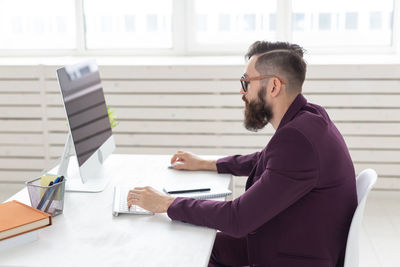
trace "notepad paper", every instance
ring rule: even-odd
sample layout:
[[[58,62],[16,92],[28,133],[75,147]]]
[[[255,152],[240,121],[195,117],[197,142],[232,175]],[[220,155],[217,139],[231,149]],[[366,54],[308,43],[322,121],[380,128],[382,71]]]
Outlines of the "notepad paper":
[[[45,193],[46,189],[51,181],[54,182],[57,177],[58,177],[57,175],[47,174],[40,177],[40,186],[46,188],[41,188],[40,193],[40,199],[42,198],[44,193]],[[59,198],[59,193],[56,194],[58,195],[54,198],[58,200]]]
[[[186,197],[198,199],[211,199],[225,197],[230,195],[233,193],[229,190],[224,188],[211,188],[211,190],[210,191],[200,192],[182,193],[176,194],[170,194],[171,196],[176,197]],[[183,190],[194,189],[192,188],[180,188],[164,187],[164,192]]]

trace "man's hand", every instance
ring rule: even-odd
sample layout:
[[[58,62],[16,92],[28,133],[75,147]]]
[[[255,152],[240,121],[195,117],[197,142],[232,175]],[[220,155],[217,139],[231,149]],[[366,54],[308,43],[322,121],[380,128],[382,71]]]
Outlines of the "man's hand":
[[[169,206],[171,205],[175,198],[162,193],[149,186],[144,187],[137,187],[129,191],[127,198],[128,205],[129,209],[132,205],[137,205],[149,211],[156,213],[162,213],[167,212]]]
[[[174,169],[181,170],[212,170],[216,171],[217,170],[216,165],[216,161],[214,160],[205,160],[190,152],[181,151],[177,151],[173,156],[171,159],[171,164],[175,163],[176,162],[180,162],[183,164],[178,164],[174,166]]]

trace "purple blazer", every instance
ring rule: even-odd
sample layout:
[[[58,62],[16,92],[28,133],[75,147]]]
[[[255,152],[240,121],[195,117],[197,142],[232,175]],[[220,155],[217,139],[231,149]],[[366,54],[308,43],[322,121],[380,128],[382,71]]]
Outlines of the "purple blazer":
[[[217,163],[218,173],[230,173],[237,176],[248,176],[245,193],[232,201],[197,200],[189,198],[176,198],[167,211],[171,219],[216,229],[234,237],[247,237],[249,265],[277,267],[338,267],[343,265],[347,236],[353,214],[357,206],[357,198],[354,167],[348,149],[342,136],[322,107],[307,102],[303,95],[299,94],[286,112],[276,132],[263,150],[249,155],[236,155],[219,159]]]

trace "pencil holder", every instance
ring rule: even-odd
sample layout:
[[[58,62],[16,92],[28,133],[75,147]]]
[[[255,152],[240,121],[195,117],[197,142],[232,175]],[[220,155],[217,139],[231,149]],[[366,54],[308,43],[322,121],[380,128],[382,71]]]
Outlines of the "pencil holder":
[[[64,179],[60,182],[58,182],[49,186],[43,186],[43,177],[42,177],[26,182],[32,207],[40,210],[50,214],[54,217],[62,213],[63,211],[64,201],[65,185],[66,179]],[[49,177],[48,175],[44,177]]]

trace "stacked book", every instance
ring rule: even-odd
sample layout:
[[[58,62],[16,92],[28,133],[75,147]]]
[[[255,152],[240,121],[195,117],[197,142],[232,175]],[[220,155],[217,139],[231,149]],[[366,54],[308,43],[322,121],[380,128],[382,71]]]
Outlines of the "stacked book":
[[[6,203],[0,204],[0,251],[7,249],[33,241],[37,239],[37,230],[48,226],[52,224],[52,219],[51,215],[14,200]]]

